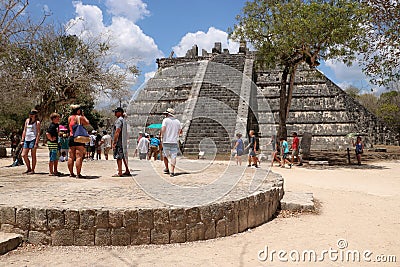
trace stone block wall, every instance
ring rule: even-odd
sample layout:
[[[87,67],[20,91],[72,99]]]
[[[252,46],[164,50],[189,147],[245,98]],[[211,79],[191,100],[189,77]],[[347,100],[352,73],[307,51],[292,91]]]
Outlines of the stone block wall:
[[[260,225],[270,220],[277,210],[284,193],[283,188],[283,180],[280,176],[275,185],[268,189],[260,190],[250,196],[234,200],[228,200],[199,207],[175,208],[133,209],[109,210],[85,209],[69,209],[17,207],[10,207],[0,206],[0,227],[1,231],[21,234],[27,243],[60,246],[105,246],[112,245],[116,246],[179,243],[211,239],[235,234]]]
[[[395,144],[395,135],[390,129],[381,122],[370,112],[359,103],[348,95],[345,92],[317,70],[310,69],[306,66],[301,66],[296,75],[294,92],[287,124],[288,136],[292,132],[297,132],[301,138],[302,133],[307,132],[312,134],[312,140],[311,149],[318,150],[335,150],[351,146],[351,139],[346,136],[351,133],[356,133],[361,135],[367,147],[376,144]],[[257,102],[268,101],[276,128],[279,124],[279,85],[281,72],[275,69],[273,70],[260,70],[256,71],[256,82],[258,89]],[[264,108],[258,108],[259,123],[261,129],[272,129],[273,125],[269,111]],[[265,133],[261,132],[261,143],[268,143],[269,138],[271,133]]]

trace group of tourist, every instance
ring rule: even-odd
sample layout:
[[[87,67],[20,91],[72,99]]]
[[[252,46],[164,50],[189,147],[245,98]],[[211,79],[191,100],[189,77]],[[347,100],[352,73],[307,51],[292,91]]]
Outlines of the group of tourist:
[[[298,162],[298,166],[303,166],[303,161],[300,155],[300,141],[297,133],[293,131],[292,135],[293,139],[292,143],[290,147],[286,139],[281,137],[278,143],[275,135],[272,135],[269,143],[272,147],[271,162],[271,168],[275,161],[278,162],[280,167],[285,168],[285,164],[288,164],[290,169],[294,164],[295,158]],[[253,167],[258,168],[259,162],[260,162],[258,157],[259,149],[259,142],[255,136],[255,132],[250,129],[249,134],[250,139],[248,146],[245,147],[244,143],[242,139],[242,135],[239,133],[236,134],[236,140],[234,145],[233,150],[237,165],[242,165],[242,156],[245,150],[249,148],[248,157],[248,167]],[[357,136],[356,142],[352,142],[355,149],[356,156],[359,166],[361,163],[361,155],[363,152],[364,146],[362,140],[360,136]],[[290,150],[292,151],[290,155]]]
[[[83,161],[86,154],[86,144],[77,139],[74,134],[77,130],[79,125],[85,126],[90,124],[79,105],[71,105],[71,114],[68,118],[68,124],[69,136],[65,133],[60,132],[59,128],[61,116],[57,113],[52,113],[50,116],[51,123],[46,131],[47,144],[49,151],[49,175],[54,176],[58,176],[62,175],[58,170],[58,161],[68,161],[69,177],[83,178],[85,177],[81,174]],[[109,149],[113,148],[113,157],[116,159],[118,171],[113,177],[131,176],[128,164],[127,141],[127,125],[123,108],[119,107],[113,110],[116,117],[113,129],[112,137],[103,130],[103,136],[98,135],[96,131],[91,132],[89,144],[89,158],[94,160],[94,151],[97,151],[97,159],[101,159],[101,147],[104,147],[104,155],[106,160],[108,160]],[[169,108],[165,113],[165,118],[162,123],[160,138],[162,141],[163,155],[162,159],[165,165],[164,173],[168,174],[173,178],[178,150],[178,138],[182,131],[180,122],[175,117],[173,108]],[[32,110],[29,114],[29,118],[25,120],[24,128],[21,139],[21,144],[23,148],[22,154],[27,170],[23,173],[30,174],[34,174],[37,161],[36,153],[40,136],[40,123],[37,110]],[[148,137],[144,135],[140,137],[139,143],[143,142],[149,148],[145,155],[145,159],[150,159],[151,155],[156,159],[162,142],[157,137],[151,136]],[[16,145],[13,141],[12,146],[13,153],[15,153]],[[18,136],[10,136],[18,142]],[[139,152],[140,157],[142,160],[142,154],[140,149]],[[29,151],[31,154],[31,161],[28,157]],[[123,171],[122,164],[126,169]]]
[[[47,144],[49,151],[49,174],[53,176],[63,175],[58,171],[58,161],[68,161],[69,177],[85,178],[81,173],[86,151],[85,144],[76,139],[74,134],[79,125],[85,126],[90,124],[79,105],[71,105],[72,112],[68,119],[69,138],[66,133],[59,133],[60,114],[54,113],[50,115],[51,122],[46,132]],[[162,150],[160,157],[165,166],[164,173],[174,177],[176,161],[179,149],[178,139],[182,132],[181,122],[175,116],[175,112],[171,107],[164,113],[165,117],[162,122],[161,131],[159,137],[151,135],[140,133],[137,145],[137,150],[140,159],[158,159],[158,153]],[[118,170],[114,177],[131,176],[128,164],[127,141],[127,125],[124,110],[120,107],[113,110],[116,120],[114,124],[112,137],[103,131],[104,137],[93,130],[90,139],[90,158],[94,160],[94,151],[97,151],[97,159],[101,159],[101,148],[104,147],[104,156],[107,161],[109,150],[113,148],[113,156],[117,163]],[[34,174],[37,161],[36,152],[40,136],[40,123],[37,110],[32,110],[25,122],[21,139],[22,151],[21,155],[27,168],[25,174]],[[290,148],[285,138],[280,138],[278,143],[274,134],[268,144],[272,144],[271,167],[276,160],[283,169],[287,163],[291,169],[296,158],[300,167],[303,163],[299,152],[300,144],[297,132],[292,132],[293,140]],[[259,168],[260,161],[258,157],[259,149],[259,141],[256,137],[254,130],[249,130],[249,142],[246,148],[240,133],[236,134],[237,139],[233,148],[237,165],[241,165],[243,152],[248,149],[248,167]],[[361,156],[364,147],[360,137],[354,143],[358,164],[361,164]],[[11,136],[13,154],[15,151],[19,138],[14,132]],[[31,162],[28,156],[29,150],[31,154]],[[123,164],[126,170],[122,171]],[[290,158],[290,149],[292,150]],[[74,164],[76,172],[74,172]]]

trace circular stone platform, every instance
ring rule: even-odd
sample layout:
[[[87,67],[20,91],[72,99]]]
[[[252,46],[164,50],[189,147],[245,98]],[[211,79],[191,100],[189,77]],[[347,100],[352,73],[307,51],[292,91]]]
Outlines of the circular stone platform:
[[[36,175],[24,175],[25,166],[5,167],[11,164],[11,159],[0,159],[0,223],[1,231],[22,234],[25,241],[36,244],[61,245],[120,245],[163,244],[202,240],[231,235],[259,225],[271,219],[276,210],[283,195],[283,180],[280,175],[267,172],[267,168],[254,169],[232,165],[228,162],[200,160],[193,161],[179,157],[175,178],[162,173],[163,165],[161,161],[140,161],[136,159],[129,161],[132,177],[112,177],[116,169],[116,162],[112,160],[88,161],[84,162],[82,175],[86,175],[86,179],[71,178],[67,175],[60,177],[48,176],[47,149],[39,149]],[[68,174],[66,162],[60,162],[59,171]]]

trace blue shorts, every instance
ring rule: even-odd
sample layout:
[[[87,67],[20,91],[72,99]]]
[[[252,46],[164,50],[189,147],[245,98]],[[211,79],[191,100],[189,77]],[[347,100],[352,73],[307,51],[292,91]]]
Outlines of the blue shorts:
[[[250,149],[249,152],[249,156],[251,157],[255,157],[256,155],[255,151],[252,149]]]
[[[49,150],[50,163],[51,162],[58,161],[59,158],[58,154],[58,150],[56,149],[53,149]]]
[[[30,141],[24,141],[23,146],[24,149],[30,148],[28,149],[33,149],[35,146],[36,139],[34,139]]]
[[[178,151],[178,144],[174,143],[164,143],[163,146],[163,155],[166,157],[171,157],[171,159],[175,159],[177,157]]]

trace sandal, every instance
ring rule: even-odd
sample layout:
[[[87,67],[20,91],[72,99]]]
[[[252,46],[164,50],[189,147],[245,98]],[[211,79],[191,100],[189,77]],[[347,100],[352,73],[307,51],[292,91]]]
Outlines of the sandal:
[[[31,175],[35,174],[35,171],[31,171],[26,174]]]
[[[75,178],[73,177],[75,177],[77,176],[73,173],[68,176]]]
[[[27,171],[23,172],[23,174],[27,174],[31,172],[33,170],[25,170]]]
[[[123,177],[123,174],[119,175],[121,174],[115,174],[111,176],[114,177]]]
[[[77,177],[76,178],[83,179],[86,177],[80,174],[77,174]]]

